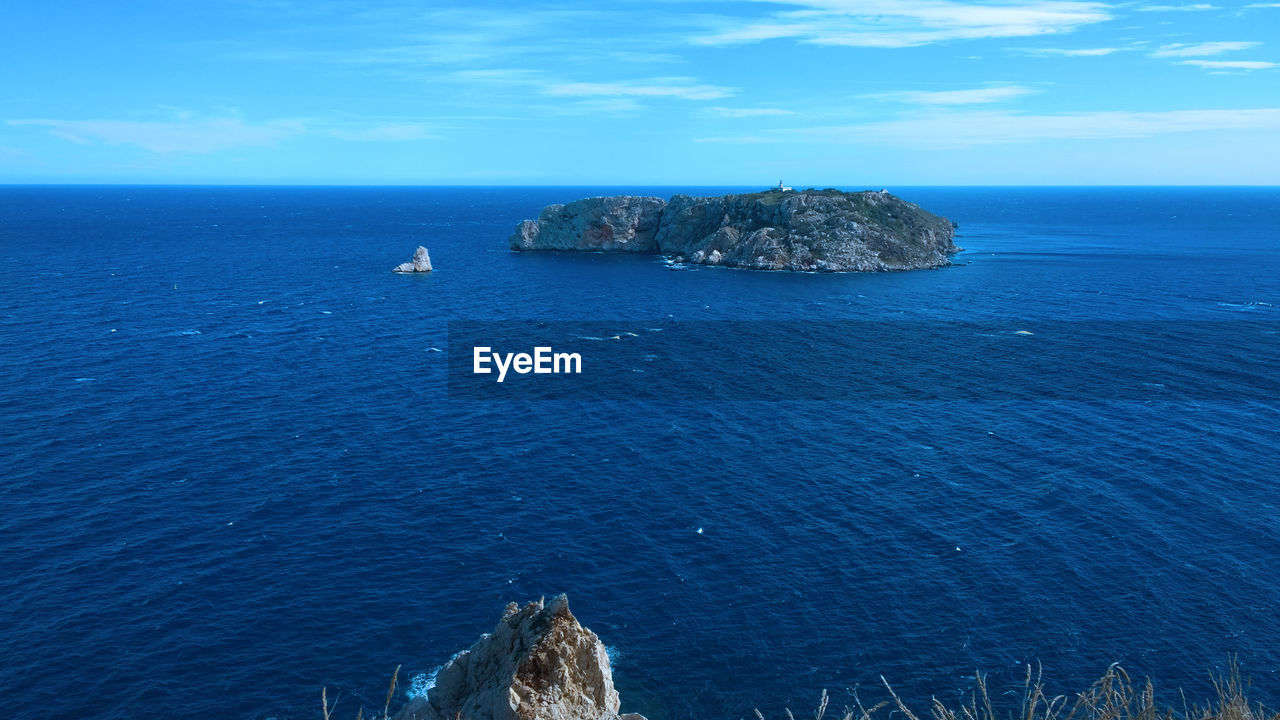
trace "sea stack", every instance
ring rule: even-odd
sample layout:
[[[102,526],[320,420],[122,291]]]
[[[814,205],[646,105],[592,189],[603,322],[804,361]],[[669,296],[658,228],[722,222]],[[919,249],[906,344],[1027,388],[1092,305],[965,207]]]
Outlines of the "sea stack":
[[[642,716],[631,714],[619,716],[620,701],[612,680],[609,660],[604,646],[593,632],[581,626],[570,612],[566,596],[560,595],[548,602],[530,602],[522,608],[509,603],[495,629],[449,661],[438,673],[435,686],[428,691],[427,697],[414,699],[397,714],[395,720],[645,720]]]
[[[709,197],[677,195],[666,201],[652,197],[621,196],[585,199],[545,208],[536,220],[523,220],[508,241],[513,251],[561,250],[651,253],[665,255],[679,262],[754,269],[823,272],[903,270],[949,266],[951,255],[962,250],[953,243],[955,224],[885,191],[846,192],[833,189],[796,191],[786,187],[763,192]]]
[[[421,273],[430,272],[433,270],[427,248],[423,246],[419,246],[414,253],[411,261],[400,264],[393,269],[393,272],[400,273]]]

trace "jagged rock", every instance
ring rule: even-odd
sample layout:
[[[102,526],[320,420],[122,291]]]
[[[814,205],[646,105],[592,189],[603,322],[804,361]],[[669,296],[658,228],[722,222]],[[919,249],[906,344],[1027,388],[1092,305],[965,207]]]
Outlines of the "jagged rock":
[[[657,248],[654,238],[665,201],[658,197],[615,196],[586,198],[563,205],[550,205],[543,209],[537,220],[526,220],[520,223],[509,240],[512,250],[580,250],[656,252]]]
[[[514,602],[508,605],[495,629],[449,661],[437,674],[435,686],[429,690],[426,698],[417,698],[395,715],[397,720],[645,720],[639,715],[619,715],[620,701],[613,684],[609,661],[604,646],[593,632],[581,626],[569,611],[567,598],[561,594],[547,603],[540,601],[519,608]]]
[[[433,269],[427,249],[423,246],[419,246],[416,250],[411,261],[399,265],[394,268],[392,272],[403,273],[426,272],[431,272]]]
[[[662,253],[692,263],[757,269],[812,271],[871,271],[931,268],[949,265],[951,255],[961,250],[953,242],[955,225],[885,191],[848,192],[812,189],[803,191],[779,191],[712,197],[677,195],[664,204],[660,199],[625,196],[589,199],[545,208],[537,221],[524,220],[510,240],[513,250],[629,250]],[[596,239],[605,236],[629,240],[611,245]]]

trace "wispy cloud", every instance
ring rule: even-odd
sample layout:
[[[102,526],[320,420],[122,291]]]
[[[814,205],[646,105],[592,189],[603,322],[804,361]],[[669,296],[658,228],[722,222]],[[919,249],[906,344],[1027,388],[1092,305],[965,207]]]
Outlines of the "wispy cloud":
[[[360,10],[361,3],[335,2],[333,13],[314,20],[317,37],[326,33],[359,39],[349,46],[329,47],[290,42],[293,33],[281,33],[279,47],[227,43],[226,56],[236,59],[358,67],[363,72],[388,76],[430,80],[434,71],[521,65],[546,69],[575,66],[608,67],[681,63],[686,60],[677,53],[685,48],[689,13],[641,5],[632,8],[596,5],[572,1],[553,7],[521,7],[520,12],[486,3],[456,4],[452,7],[421,8],[450,4],[394,2],[374,10]]]
[[[521,116],[611,115],[616,116],[634,115],[647,109],[640,100],[670,98],[681,100],[704,101],[726,98],[736,94],[737,89],[704,83],[691,77],[662,77],[625,80],[592,81],[563,78],[547,71],[525,68],[492,68],[455,71],[446,75],[447,79],[479,89],[482,94],[499,97],[497,104],[516,102]],[[558,98],[552,105],[545,101],[547,97]]]
[[[1200,57],[1214,55],[1222,53],[1247,49],[1258,46],[1261,42],[1247,41],[1221,41],[1193,44],[1178,44],[1164,45],[1151,53],[1151,57]]]
[[[1244,5],[1246,9],[1280,8],[1280,3],[1251,3],[1253,4]]]
[[[1024,114],[994,111],[940,111],[926,115],[872,123],[781,130],[744,136],[699,138],[700,142],[754,143],[769,142],[812,142],[862,144],[883,144],[930,149],[1050,141],[1123,139],[1202,131],[1280,130],[1280,108],[1131,112],[1109,111],[1053,114]]]
[[[673,53],[668,53],[637,51],[614,51],[607,54],[607,58],[623,62],[649,65],[684,62],[684,58]]]
[[[1140,12],[1187,12],[1216,10],[1221,8],[1215,5],[1204,3],[1196,3],[1198,4],[1174,5],[1153,5],[1141,6],[1134,9]]]
[[[1034,89],[1017,85],[1007,85],[972,89],[939,91],[900,91],[863,95],[864,98],[893,101],[923,105],[962,105],[995,103],[1035,93]]]
[[[82,144],[97,142],[134,145],[156,153],[207,153],[239,147],[270,146],[282,140],[306,132],[304,124],[295,120],[283,120],[257,124],[248,123],[238,118],[213,118],[192,120],[158,121],[30,119],[18,119],[5,121],[9,126],[33,126],[46,128],[51,135]]]
[[[186,111],[174,112],[174,119],[158,120],[124,120],[102,119],[75,120],[39,118],[6,120],[5,125],[43,128],[51,135],[80,144],[133,145],[158,154],[181,153],[204,154],[239,148],[273,146],[285,140],[307,135],[331,137],[342,140],[366,142],[393,142],[429,139],[433,137],[429,126],[415,122],[393,122],[347,119],[338,121],[327,119],[284,119],[253,123],[234,116],[200,118]]]
[[[424,124],[412,123],[391,123],[365,127],[347,128],[333,128],[327,132],[334,137],[345,140],[368,142],[397,142],[430,139],[435,138],[430,127]]]
[[[722,18],[711,31],[697,38],[697,42],[709,45],[734,45],[777,39],[790,39],[811,44],[866,47],[906,47],[953,40],[1031,36],[1068,32],[1084,25],[1110,20],[1111,15],[1106,4],[1081,0],[1028,0],[998,5],[950,0],[756,0],[800,7],[800,10],[773,13],[762,19]]]
[[[796,114],[792,111],[778,108],[742,108],[720,107],[714,107],[706,108],[706,114],[719,117],[732,118],[743,118],[777,116],[790,116]]]
[[[1183,60],[1179,64],[1195,66],[1210,70],[1234,70],[1247,71],[1268,69],[1277,67],[1278,63],[1263,61],[1218,61],[1196,60]]]
[[[1085,57],[1104,56],[1123,51],[1123,48],[1105,47],[1103,48],[1026,48],[1020,49],[1021,52],[1033,55],[1051,55],[1071,57]]]
[[[1254,48],[1262,44],[1255,41],[1217,41],[1193,44],[1176,44],[1164,45],[1149,54],[1151,58],[1199,58]],[[1181,59],[1176,64],[1193,66],[1216,72],[1262,70],[1277,67],[1275,62],[1249,60],[1217,60]]]
[[[554,96],[586,97],[595,96],[618,97],[668,97],[689,100],[710,100],[728,97],[736,93],[735,89],[705,84],[698,84],[691,78],[674,77],[670,78],[656,78],[640,81],[602,82],[575,82],[550,84],[543,90],[546,94]]]
[[[454,71],[451,76],[455,79],[467,82],[488,83],[524,84],[534,81],[542,75],[539,71],[527,68],[491,68],[487,69],[473,69]]]
[[[604,116],[622,117],[638,115],[647,109],[644,105],[632,98],[626,97],[596,97],[567,102],[561,102],[548,107],[540,108],[539,111],[550,116],[589,116],[593,117]]]

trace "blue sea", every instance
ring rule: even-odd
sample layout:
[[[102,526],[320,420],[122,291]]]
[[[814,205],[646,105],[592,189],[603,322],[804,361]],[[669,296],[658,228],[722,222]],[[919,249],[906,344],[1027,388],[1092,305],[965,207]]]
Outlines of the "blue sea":
[[[655,720],[726,720],[812,711],[825,687],[834,706],[885,699],[880,675],[922,713],[930,696],[956,703],[983,671],[1002,702],[1015,702],[1028,663],[1042,667],[1049,693],[1076,693],[1117,660],[1174,706],[1209,695],[1209,675],[1237,656],[1258,701],[1280,702],[1280,193],[1276,188],[888,188],[959,225],[954,267],[878,274],[788,274],[673,265],[653,256],[510,253],[508,233],[547,204],[606,193],[712,194],[744,188],[5,187],[0,188],[0,683],[10,718],[320,718],[322,687],[342,718],[380,706],[393,670],[402,664],[398,702],[496,621],[504,605],[567,592],[573,612],[609,646],[624,707]],[[474,337],[508,332],[582,352],[583,374],[556,376],[558,395],[528,381],[478,386],[458,374]],[[389,273],[423,243],[437,268],[427,277]]]

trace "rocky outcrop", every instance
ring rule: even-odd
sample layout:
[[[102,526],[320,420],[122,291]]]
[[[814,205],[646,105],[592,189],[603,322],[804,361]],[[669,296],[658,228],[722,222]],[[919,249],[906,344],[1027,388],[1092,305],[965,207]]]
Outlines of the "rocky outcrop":
[[[825,271],[878,271],[941,267],[950,264],[950,256],[961,250],[953,242],[955,225],[885,191],[849,192],[810,189],[708,197],[675,196],[669,201],[628,196],[589,199],[545,208],[537,221],[523,221],[509,240],[513,250],[630,250],[663,254],[683,262],[769,270]],[[594,239],[601,236],[628,238],[625,243],[611,245]]]
[[[570,612],[566,596],[561,595],[546,603],[539,601],[520,608],[514,602],[508,605],[495,629],[449,661],[437,674],[435,686],[429,690],[426,698],[415,699],[396,715],[396,720],[645,720],[639,715],[619,715],[620,701],[613,684],[609,660],[603,645],[595,634],[580,625]]]
[[[402,273],[431,272],[433,269],[427,249],[423,246],[419,246],[416,250],[410,262],[403,263],[393,268],[393,272]]]
[[[563,205],[550,205],[543,209],[537,220],[525,220],[519,224],[510,239],[511,247],[517,250],[579,250],[626,251],[652,253],[657,251],[655,237],[665,201],[658,197],[615,196],[586,198]]]

